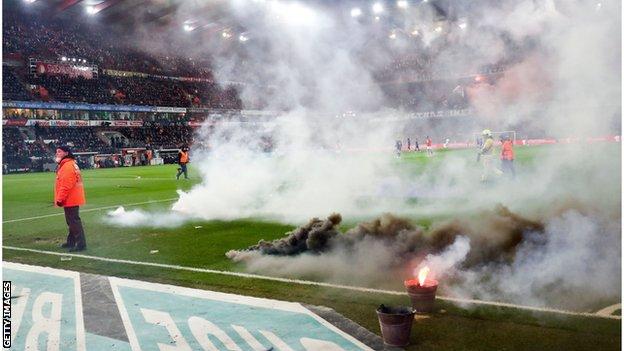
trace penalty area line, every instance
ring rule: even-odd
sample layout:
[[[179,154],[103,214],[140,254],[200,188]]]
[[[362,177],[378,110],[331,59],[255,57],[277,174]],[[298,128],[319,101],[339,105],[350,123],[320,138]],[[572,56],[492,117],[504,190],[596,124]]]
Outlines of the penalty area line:
[[[405,292],[362,287],[304,280],[268,276],[256,274],[192,267],[151,262],[145,262],[77,254],[48,251],[10,246],[3,246],[3,249],[36,253],[49,255],[80,258],[99,261],[161,268],[222,275],[287,283],[340,289],[361,292],[403,296],[407,294]],[[527,306],[501,302],[437,296],[438,299],[459,304],[469,304],[490,306],[511,308],[530,311],[560,314],[588,317],[614,319],[621,319],[621,316],[617,316],[582,312],[578,312],[541,307]]]
[[[153,200],[147,201],[134,203],[113,205],[95,208],[80,210],[80,213],[90,212],[103,210],[108,209],[116,208],[122,206],[127,207],[132,206],[136,206],[146,204],[165,202],[169,202],[174,201],[179,199],[177,198],[169,198],[171,199]],[[2,223],[10,223],[24,221],[32,220],[51,217],[64,215],[64,211],[59,213],[56,213],[38,216],[22,218],[3,221]]]

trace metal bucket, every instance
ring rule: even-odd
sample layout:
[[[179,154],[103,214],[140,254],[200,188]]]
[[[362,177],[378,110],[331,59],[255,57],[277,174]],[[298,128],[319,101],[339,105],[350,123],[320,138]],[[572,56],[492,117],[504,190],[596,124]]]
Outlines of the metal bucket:
[[[411,300],[412,306],[416,313],[430,313],[434,310],[435,297],[438,285],[436,280],[429,283],[423,286],[417,285],[412,285],[406,286],[408,294]]]
[[[385,345],[396,347],[404,347],[409,344],[410,336],[415,313],[412,308],[401,306],[396,307],[384,306],[382,303],[377,310],[377,313],[380,325],[383,340]]]

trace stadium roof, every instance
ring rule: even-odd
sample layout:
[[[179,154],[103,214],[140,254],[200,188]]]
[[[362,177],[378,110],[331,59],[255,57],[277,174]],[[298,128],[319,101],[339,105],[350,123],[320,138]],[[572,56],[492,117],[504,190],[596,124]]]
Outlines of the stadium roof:
[[[200,17],[205,21],[227,18],[230,1],[224,0],[203,1],[195,0],[52,0],[46,1],[38,0],[13,0],[4,2],[5,6],[9,3],[22,3],[27,7],[51,10],[56,16],[70,18],[74,20],[87,19],[89,14],[98,16],[99,22],[114,24],[134,25],[147,23],[170,24],[183,25],[178,23],[174,15],[183,7],[187,10],[192,9],[192,14],[196,17]],[[438,19],[453,18],[460,13],[469,13],[475,2],[468,2],[445,0],[408,0],[409,5],[430,6],[435,12]],[[370,8],[376,1],[352,1],[314,0],[312,1],[301,1],[309,5],[313,5],[348,12],[354,7]],[[396,1],[379,1],[390,14],[400,11],[396,5]],[[491,2],[492,0],[475,1],[481,6]]]

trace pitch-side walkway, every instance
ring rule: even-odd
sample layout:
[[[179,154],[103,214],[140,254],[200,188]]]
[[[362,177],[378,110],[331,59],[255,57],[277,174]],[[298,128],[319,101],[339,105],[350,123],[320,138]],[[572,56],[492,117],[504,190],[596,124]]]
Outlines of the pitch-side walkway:
[[[27,252],[56,256],[60,256],[61,260],[74,257],[79,258],[114,263],[142,266],[156,267],[164,269],[206,273],[223,275],[283,282],[294,284],[326,287],[346,290],[403,296],[406,295],[405,291],[401,291],[387,290],[363,287],[305,280],[276,277],[249,273],[216,270],[151,262],[145,262],[86,255],[42,250],[9,246],[2,246],[3,249]],[[606,309],[601,309],[600,313],[594,312],[584,312],[564,310],[546,307],[541,307],[521,305],[503,302],[460,298],[437,295],[436,299],[452,302],[461,305],[477,305],[501,307],[530,311],[597,318],[621,319],[621,314],[613,315],[618,309],[610,306]],[[608,313],[604,312],[608,309]]]
[[[384,348],[380,338],[330,309],[287,302],[152,283],[7,262],[3,262],[3,280],[11,282],[11,350],[18,350],[175,350],[330,350],[367,350]]]

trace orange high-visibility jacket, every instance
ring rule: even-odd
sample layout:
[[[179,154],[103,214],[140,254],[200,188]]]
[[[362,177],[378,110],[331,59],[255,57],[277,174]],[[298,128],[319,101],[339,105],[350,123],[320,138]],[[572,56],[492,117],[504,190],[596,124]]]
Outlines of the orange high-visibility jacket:
[[[504,160],[513,160],[514,158],[513,146],[512,141],[508,140],[507,140],[502,143],[501,159]]]
[[[80,170],[74,159],[70,158],[64,158],[60,163],[58,167],[55,185],[55,206],[58,202],[62,202],[62,207],[80,206],[86,203],[82,179]]]
[[[189,162],[188,152],[180,151],[180,154],[179,163],[184,164],[185,164]]]

